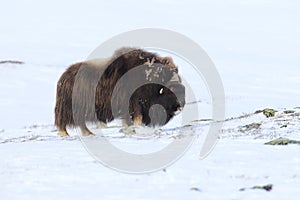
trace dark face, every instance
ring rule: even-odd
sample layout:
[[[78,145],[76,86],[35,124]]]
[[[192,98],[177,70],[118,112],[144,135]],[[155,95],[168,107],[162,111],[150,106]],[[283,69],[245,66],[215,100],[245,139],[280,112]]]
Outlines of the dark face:
[[[143,92],[148,89],[149,92],[150,87],[152,87],[151,90],[156,92],[152,96],[147,97],[143,96],[140,102],[142,107],[143,121],[144,125],[156,126],[160,126],[164,125],[169,122],[169,120],[173,118],[177,113],[182,110],[185,104],[185,90],[184,86],[180,83],[176,83],[166,87],[155,84],[151,85],[153,86],[144,86]]]

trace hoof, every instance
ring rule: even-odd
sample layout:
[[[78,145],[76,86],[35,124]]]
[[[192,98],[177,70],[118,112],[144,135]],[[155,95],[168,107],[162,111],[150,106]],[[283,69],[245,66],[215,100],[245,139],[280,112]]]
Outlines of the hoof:
[[[70,135],[66,132],[68,131],[60,131],[59,130],[58,135],[64,137],[68,136]]]
[[[83,131],[82,134],[82,136],[94,136],[96,135],[91,132],[86,130],[87,131]]]

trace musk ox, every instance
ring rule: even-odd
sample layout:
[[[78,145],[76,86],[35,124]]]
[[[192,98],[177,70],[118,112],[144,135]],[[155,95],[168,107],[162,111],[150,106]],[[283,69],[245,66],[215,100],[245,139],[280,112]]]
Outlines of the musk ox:
[[[92,135],[91,131],[86,127],[86,122],[101,122],[106,123],[118,118],[122,119],[125,125],[145,125],[149,126],[164,125],[179,111],[185,106],[185,88],[178,73],[178,69],[170,57],[163,57],[159,56],[155,53],[136,48],[121,48],[114,53],[110,58],[91,60],[77,63],[70,66],[61,76],[57,84],[57,90],[55,112],[55,123],[61,136],[68,136],[66,126],[75,127],[79,126],[83,135]],[[134,78],[124,82],[123,78],[132,70],[135,70],[134,74]],[[136,88],[133,93],[128,92],[128,88],[133,87],[136,82],[143,82],[144,84]],[[154,105],[158,105],[164,109],[152,109]],[[112,101],[114,101],[114,109],[118,112],[113,112],[112,105]],[[122,78],[122,84],[118,84]],[[114,99],[111,98],[116,94]]]

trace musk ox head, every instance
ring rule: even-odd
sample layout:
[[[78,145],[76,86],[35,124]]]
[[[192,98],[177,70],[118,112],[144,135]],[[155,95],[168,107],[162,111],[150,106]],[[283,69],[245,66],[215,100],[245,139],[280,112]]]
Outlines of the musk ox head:
[[[149,126],[160,126],[165,124],[177,114],[184,107],[185,103],[184,97],[185,91],[184,87],[180,84],[175,84],[170,88],[160,85],[146,86],[141,88],[137,93],[141,92],[147,88],[152,87],[152,91],[154,91],[157,93],[152,93],[151,96],[146,94],[147,95],[138,95],[140,96],[138,100],[142,111],[142,123]]]
[[[147,62],[141,69],[141,77],[144,73],[145,83],[154,81],[155,79],[155,83],[146,84],[137,89],[131,97],[130,102],[130,110],[132,114],[131,117],[135,123],[135,107],[139,107],[142,120],[142,122],[136,122],[135,124],[142,123],[149,126],[160,126],[165,124],[171,119],[180,111],[182,110],[185,104],[185,88],[181,82],[181,78],[178,74],[178,68],[171,62],[169,63],[173,65],[167,65],[166,62],[160,62],[164,59],[160,59],[157,63],[150,64]],[[168,58],[168,63],[172,59]]]

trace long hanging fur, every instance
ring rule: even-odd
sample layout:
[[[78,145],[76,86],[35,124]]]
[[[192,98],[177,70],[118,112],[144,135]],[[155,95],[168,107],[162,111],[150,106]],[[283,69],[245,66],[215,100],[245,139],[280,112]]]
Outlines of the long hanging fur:
[[[100,121],[106,123],[111,121],[116,117],[124,119],[128,125],[138,121],[139,124],[143,123],[146,125],[154,125],[158,122],[151,122],[149,115],[149,110],[152,105],[159,104],[165,108],[166,112],[167,120],[159,125],[167,123],[175,114],[178,109],[183,107],[185,103],[185,91],[180,78],[178,71],[171,58],[167,57],[161,57],[154,53],[148,52],[141,49],[131,48],[121,48],[115,52],[113,56],[109,58],[92,60],[76,63],[70,66],[61,76],[57,84],[57,90],[55,112],[55,125],[61,130],[66,130],[66,126],[74,127],[79,126],[85,127],[85,122],[95,122]],[[146,84],[139,88],[130,97],[125,88],[135,83],[129,82],[126,87],[121,85],[116,87],[117,83],[123,75],[138,66],[142,66],[136,75],[136,80],[144,81],[150,79],[157,79],[170,87],[165,87],[159,84]],[[116,106],[119,111],[118,116],[113,116],[111,105],[113,90],[117,90],[117,102]],[[178,100],[174,94],[174,90],[179,91],[180,97]],[[129,100],[129,108],[124,108],[125,100]],[[125,113],[129,109],[129,115]]]

